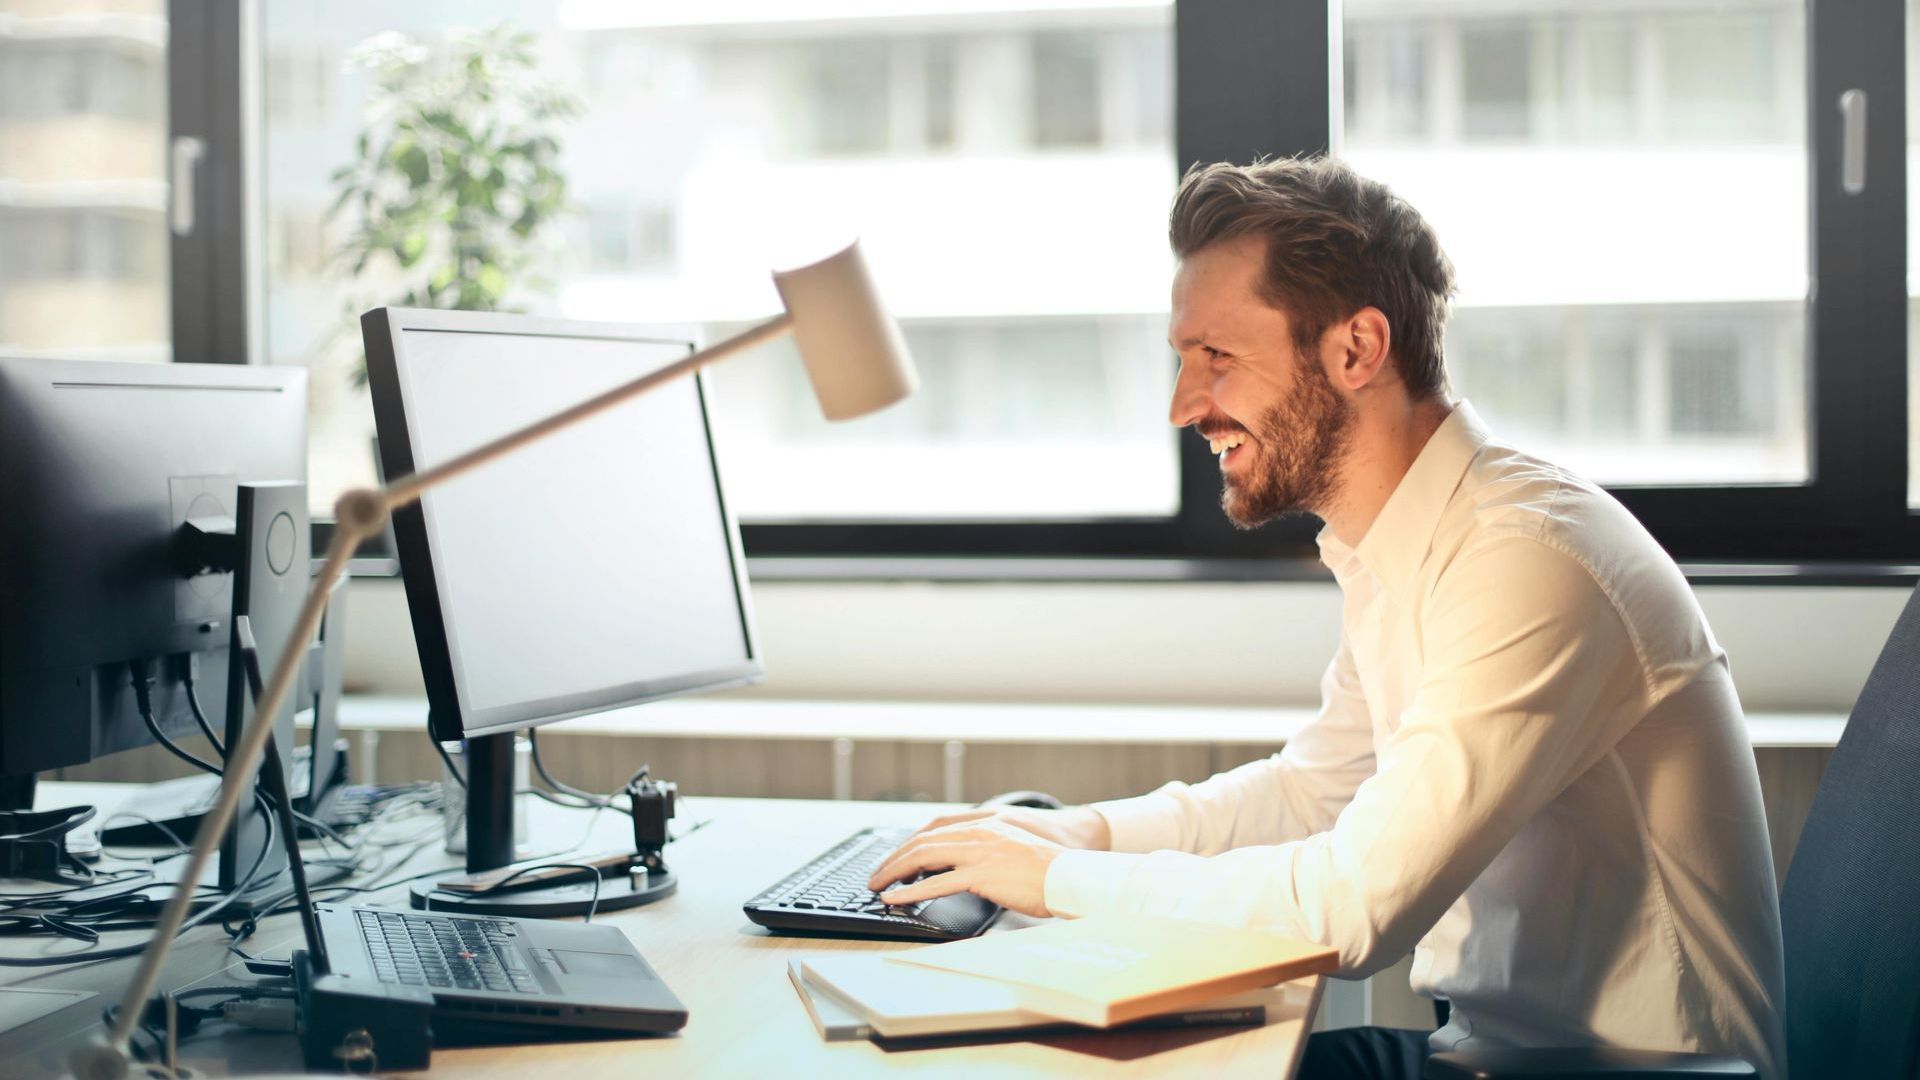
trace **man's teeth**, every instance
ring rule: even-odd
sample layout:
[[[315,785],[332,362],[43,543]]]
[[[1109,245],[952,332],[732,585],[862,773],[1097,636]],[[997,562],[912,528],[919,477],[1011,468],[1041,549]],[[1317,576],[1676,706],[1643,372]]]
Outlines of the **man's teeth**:
[[[1236,434],[1221,438],[1209,439],[1211,451],[1217,455],[1240,445],[1247,441],[1247,436],[1243,434]]]

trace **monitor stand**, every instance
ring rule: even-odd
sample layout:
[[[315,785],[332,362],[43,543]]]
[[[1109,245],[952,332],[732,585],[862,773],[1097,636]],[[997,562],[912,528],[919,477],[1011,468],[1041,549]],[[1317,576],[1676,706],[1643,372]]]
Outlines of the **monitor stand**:
[[[415,908],[473,915],[543,918],[571,917],[631,908],[665,898],[677,889],[677,878],[657,856],[644,858],[637,852],[631,862],[599,870],[597,902],[594,897],[595,885],[586,868],[564,878],[519,887],[509,884],[496,890],[478,893],[455,893],[443,888],[442,880],[428,879],[412,882],[410,900]],[[466,814],[467,858],[465,875],[513,866],[518,861],[529,867],[567,862],[566,855],[517,860],[514,849],[513,732],[467,739]],[[571,853],[584,859],[586,852]]]

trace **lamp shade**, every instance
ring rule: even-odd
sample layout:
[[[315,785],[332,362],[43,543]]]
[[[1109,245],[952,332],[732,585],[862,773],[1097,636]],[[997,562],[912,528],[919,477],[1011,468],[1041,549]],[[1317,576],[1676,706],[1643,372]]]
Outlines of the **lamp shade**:
[[[793,325],[794,336],[825,418],[833,422],[858,417],[898,402],[918,388],[918,377],[897,324],[884,308],[857,243],[815,264],[772,275]]]

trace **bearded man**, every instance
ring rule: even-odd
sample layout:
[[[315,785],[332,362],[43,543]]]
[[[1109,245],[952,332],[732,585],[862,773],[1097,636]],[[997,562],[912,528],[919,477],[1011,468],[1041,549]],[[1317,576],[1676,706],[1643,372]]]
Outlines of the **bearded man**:
[[[1498,440],[1467,403],[1451,397],[1441,349],[1454,273],[1432,230],[1410,204],[1334,160],[1282,160],[1191,169],[1172,206],[1172,343],[1182,357],[1169,419],[1206,437],[1219,457],[1226,514],[1243,529],[1301,510],[1323,518],[1319,553],[1344,594],[1343,636],[1323,680],[1320,714],[1276,755],[1191,785],[1175,782],[1142,797],[1061,810],[1001,809],[941,817],[909,839],[872,878],[873,888],[945,869],[887,894],[900,904],[964,889],[1030,915],[1153,914],[1277,931],[1338,949],[1342,977],[1361,978],[1413,952],[1412,988],[1450,1004],[1449,1020],[1435,1033],[1358,1028],[1311,1036],[1302,1076],[1417,1076],[1429,1051],[1507,1046],[1610,1046],[1738,1054],[1771,1078],[1782,1069],[1782,947],[1774,876],[1756,770],[1726,659],[1678,568],[1634,518],[1601,488]]]

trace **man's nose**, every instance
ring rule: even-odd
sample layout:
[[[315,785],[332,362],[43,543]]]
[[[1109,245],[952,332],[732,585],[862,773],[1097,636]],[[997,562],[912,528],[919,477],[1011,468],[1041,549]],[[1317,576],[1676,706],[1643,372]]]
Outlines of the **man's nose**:
[[[1204,379],[1204,366],[1182,362],[1179,368],[1170,406],[1169,422],[1177,427],[1189,426],[1208,414],[1211,408],[1210,394]]]

